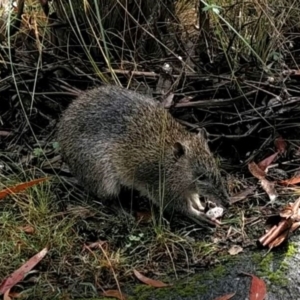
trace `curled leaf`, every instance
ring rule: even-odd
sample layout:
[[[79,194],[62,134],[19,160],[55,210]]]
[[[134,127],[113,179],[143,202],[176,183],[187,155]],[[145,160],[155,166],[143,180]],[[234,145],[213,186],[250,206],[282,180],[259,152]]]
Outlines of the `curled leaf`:
[[[266,158],[257,164],[258,166],[261,170],[265,171],[270,164],[275,160],[278,154],[278,152],[275,152],[275,153]]]
[[[268,195],[271,202],[274,202],[278,196],[278,195],[275,189],[275,183],[273,182],[271,182],[265,179],[261,179],[260,183],[261,183],[262,188],[265,190]]]
[[[287,144],[285,140],[280,136],[279,137],[275,139],[274,143],[277,150],[280,154],[284,154],[286,152]]]
[[[35,228],[32,226],[28,224],[23,226],[18,227],[20,230],[28,234],[34,234],[35,232]]]
[[[261,279],[254,275],[247,273],[241,272],[244,274],[248,276],[252,277],[251,285],[250,290],[249,296],[249,300],[264,300],[267,294],[267,291],[265,282]]]
[[[288,186],[289,185],[294,185],[300,183],[300,177],[298,176],[299,177],[295,177],[288,179],[279,181],[280,184]]]
[[[266,175],[264,171],[260,169],[258,165],[254,162],[252,162],[248,164],[248,168],[251,174],[258,179],[260,179],[260,180],[264,179]]]
[[[229,254],[232,255],[236,255],[244,250],[243,249],[241,246],[237,245],[233,245],[228,251]]]
[[[271,232],[266,235],[259,240],[263,246],[267,246],[269,247],[274,240],[283,233],[288,230],[289,231],[293,223],[293,220],[291,219],[285,219],[281,221],[280,221],[278,225],[274,225],[274,226],[271,230]],[[286,239],[287,237],[287,235],[283,235],[285,236]],[[281,242],[282,243],[284,240],[281,241]],[[279,245],[278,243],[277,246]]]
[[[290,232],[290,229],[287,229],[278,236],[271,242],[270,242],[268,246],[269,248],[270,249],[271,249],[280,245],[281,244],[287,239]]]
[[[292,232],[299,228],[300,226],[300,222],[297,222],[293,223],[293,224],[290,231]]]

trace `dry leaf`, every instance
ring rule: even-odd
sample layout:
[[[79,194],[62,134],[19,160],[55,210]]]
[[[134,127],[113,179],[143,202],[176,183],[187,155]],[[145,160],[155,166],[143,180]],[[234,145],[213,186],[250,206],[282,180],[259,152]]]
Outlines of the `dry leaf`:
[[[106,251],[108,250],[108,242],[106,241],[102,241],[101,240],[91,243],[87,244],[89,245],[84,244],[82,250],[83,253],[86,250],[90,251],[91,253],[93,249],[100,249]]]
[[[278,195],[275,189],[275,183],[273,182],[271,182],[265,179],[261,179],[260,183],[261,183],[262,188],[265,190],[268,195],[271,202],[274,202],[278,196]]]
[[[278,246],[284,242],[288,238],[289,234],[299,228],[300,224],[300,196],[293,204],[289,203],[287,206],[282,209],[278,217],[282,218],[280,219],[276,218],[276,222],[277,224],[273,226],[270,230],[259,239],[259,241],[263,246],[267,246],[271,249]]]
[[[280,244],[287,239],[290,232],[290,229],[287,229],[287,230],[280,234],[278,237],[268,244],[268,248],[271,249],[280,245]]]
[[[291,217],[292,215],[293,217],[293,209],[291,205],[287,205],[289,206],[284,207],[284,209],[279,213],[280,217],[287,219]]]
[[[300,216],[299,215],[300,197],[293,203],[294,204],[290,203],[281,210],[279,214],[281,218],[291,218],[294,220],[298,220]]]
[[[265,282],[261,279],[253,275],[250,276],[252,276],[252,280],[249,297],[249,300],[264,300],[266,296],[267,292],[266,286]]]
[[[300,183],[300,177],[294,177],[286,180],[282,180],[278,182],[281,184],[286,185],[292,185]]]
[[[292,232],[299,228],[300,226],[300,222],[296,222],[292,224],[290,231]]]
[[[150,223],[148,222],[152,221],[152,215],[151,211],[144,211],[142,212],[137,212],[136,214],[136,218],[137,222],[142,223]]]
[[[270,164],[275,160],[278,154],[278,152],[275,152],[275,153],[266,158],[257,164],[258,167],[263,171],[265,171]]]
[[[286,152],[287,144],[284,139],[280,136],[281,137],[276,138],[274,142],[275,144],[275,146],[277,150],[280,154],[284,154]]]
[[[258,179],[260,179],[260,180],[264,179],[266,175],[264,171],[260,169],[258,165],[254,162],[252,162],[248,164],[248,168],[251,174]]]
[[[18,269],[5,279],[4,279],[0,285],[0,295],[4,294],[6,292],[14,286],[19,282],[23,280],[24,276],[38,264],[44,257],[47,253],[49,249],[45,248],[32,257],[24,264]]]
[[[45,178],[41,178],[33,180],[29,182],[22,183],[8,188],[1,191],[0,192],[0,199],[2,199],[8,195],[20,192],[41,182],[45,181],[49,179],[49,177],[43,177]]]
[[[102,240],[91,243],[87,245],[86,246],[91,249],[96,249],[96,248],[100,249],[105,245],[107,244],[107,241],[100,241]]]
[[[28,234],[34,234],[35,230],[36,229],[32,226],[28,224],[28,225],[21,226],[17,227],[22,231]]]
[[[213,300],[228,300],[232,298],[236,293],[235,292],[233,293],[229,294],[218,297]]]
[[[265,178],[266,174],[255,162],[252,162],[248,164],[248,168],[252,175],[260,180],[261,185],[264,190],[265,190],[269,197],[271,202],[274,202],[276,199],[278,195],[275,189],[275,183],[269,181]]]
[[[264,246],[269,246],[273,241],[274,240],[285,231],[290,229],[293,223],[293,221],[290,217],[289,219],[285,219],[281,221],[280,221],[278,225],[274,225],[274,228],[271,229],[271,232],[266,235],[259,240],[263,242],[261,244]]]
[[[233,245],[228,251],[230,255],[236,255],[244,250],[243,249],[242,247],[237,245]]]
[[[294,202],[293,207],[293,219],[297,219],[297,218],[299,214],[300,201],[300,197]]]
[[[266,286],[265,282],[261,279],[251,274],[242,272],[244,274],[252,277],[252,279],[249,296],[249,300],[264,300],[265,298],[267,293]]]
[[[3,300],[12,300],[9,294],[10,293],[10,289],[9,289],[4,293],[3,298]]]
[[[277,228],[279,226],[275,225],[267,231],[259,240],[259,241],[263,246],[267,245],[265,243],[266,239],[268,239],[274,232]]]
[[[13,292],[9,292],[9,297],[13,299],[17,299],[24,298],[22,299],[26,298],[26,297],[25,293],[20,294],[22,293]]]
[[[171,286],[170,284],[166,284],[160,281],[151,279],[143,275],[135,269],[133,271],[135,276],[142,282],[153,287],[155,287],[159,288]]]
[[[107,290],[103,292],[103,296],[108,297],[116,298],[117,299],[122,300],[126,300],[127,296],[122,293],[118,290]]]

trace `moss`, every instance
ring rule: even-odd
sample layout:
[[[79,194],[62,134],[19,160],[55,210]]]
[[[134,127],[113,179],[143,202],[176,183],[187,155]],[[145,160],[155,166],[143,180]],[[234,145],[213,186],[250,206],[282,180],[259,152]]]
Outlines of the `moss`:
[[[285,255],[286,258],[290,258],[294,256],[297,252],[297,251],[296,247],[294,243],[289,243]]]
[[[263,257],[261,253],[254,253],[252,256],[253,261],[258,264],[258,275],[267,279],[272,284],[283,287],[288,285],[288,280],[286,272],[288,270],[289,266],[287,259],[293,257],[296,252],[295,244],[290,243],[286,249],[285,253],[281,254],[283,258],[280,258],[278,253],[277,255],[272,252],[269,253]]]
[[[139,284],[134,287],[133,294],[138,296],[138,299],[142,300],[146,300],[150,298],[153,293],[153,289],[155,288],[145,285]],[[130,296],[130,299],[135,299],[136,297],[131,298]]]
[[[210,271],[209,272],[210,279],[215,278],[221,277],[225,275],[226,271],[225,265],[221,265],[221,264],[217,266]]]
[[[195,275],[191,277],[186,281],[175,282],[173,286],[166,288],[156,289],[150,286],[144,285],[139,285],[135,286],[132,295],[138,295],[138,300],[146,300],[152,298],[154,293],[157,299],[162,299],[167,298],[173,293],[181,297],[192,297],[196,295],[206,294],[208,286],[204,281],[210,280],[214,280],[224,276],[226,272],[226,268],[220,264],[215,267],[208,270],[205,270],[200,274]],[[133,300],[137,297],[131,297],[129,299]]]
[[[175,294],[181,297],[192,297],[196,295],[203,294],[207,291],[207,285],[199,283],[198,279],[201,280],[200,275],[195,277],[190,278],[188,282],[183,282],[178,284],[176,283],[172,286],[168,288],[164,288],[156,289],[152,287],[143,285],[139,285],[134,288],[134,293],[135,297],[129,297],[129,300],[133,300],[137,299],[137,294],[139,300],[146,300],[152,298],[155,293],[155,298],[160,299],[164,299],[170,297],[170,294]]]
[[[183,297],[192,297],[198,295],[202,295],[206,293],[207,291],[207,285],[204,284],[196,285],[192,283],[188,283],[190,284],[182,285],[176,288],[176,295]]]
[[[252,261],[257,264],[258,264],[260,263],[262,259],[262,255],[264,255],[260,252],[258,253],[253,253],[252,256]]]
[[[134,299],[142,300],[146,300],[152,298],[153,298],[154,293],[157,299],[164,299],[168,297],[174,290],[174,286],[162,288],[155,288],[150,286],[144,285],[138,285],[134,287],[134,289],[133,294],[136,296],[130,297],[129,296],[128,300],[136,300]]]
[[[158,299],[166,299],[170,298],[171,293],[172,295],[172,290],[174,293],[174,289],[173,287],[169,287],[167,288],[163,288],[157,289],[153,288],[152,289],[152,299],[153,297],[154,289],[155,289],[155,298]],[[139,298],[140,300],[140,297]]]
[[[269,272],[268,277],[268,278],[272,284],[275,284],[276,286],[280,286],[282,287],[287,286],[288,282],[288,278],[286,276],[285,272],[284,272],[279,269],[275,272]]]
[[[145,300],[150,298],[152,298],[154,293],[157,299],[163,299],[168,297],[172,293],[173,293],[182,297],[194,296],[198,294],[202,294],[206,292],[207,288],[208,287],[204,284],[197,284],[197,281],[192,278],[189,282],[177,284],[177,283],[170,287],[157,289],[149,286],[141,286],[135,287],[134,291],[134,295],[138,295],[138,299],[141,300]],[[136,298],[134,297],[133,296],[132,300]]]
[[[196,275],[191,278],[189,278],[188,282],[184,282],[177,284],[175,288],[176,294],[182,297],[185,297],[199,295],[204,294],[207,292],[208,286],[205,282],[205,281],[210,280],[215,280],[222,277],[226,274],[226,269],[223,265],[219,265],[215,267],[206,271],[204,271],[200,274]]]

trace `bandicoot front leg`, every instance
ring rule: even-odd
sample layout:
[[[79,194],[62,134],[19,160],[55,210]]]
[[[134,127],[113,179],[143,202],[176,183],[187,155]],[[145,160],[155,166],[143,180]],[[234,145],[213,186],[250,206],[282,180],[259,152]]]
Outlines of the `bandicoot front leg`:
[[[187,204],[187,213],[188,217],[189,217],[199,225],[207,227],[207,224],[215,226],[220,224],[219,221],[210,219],[204,212],[204,208],[201,203],[197,194],[194,194],[188,199]]]

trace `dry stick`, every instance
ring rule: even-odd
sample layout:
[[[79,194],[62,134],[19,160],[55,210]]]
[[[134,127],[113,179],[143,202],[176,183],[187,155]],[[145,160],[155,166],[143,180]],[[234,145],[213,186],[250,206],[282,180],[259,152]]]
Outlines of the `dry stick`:
[[[233,135],[217,134],[208,134],[210,138],[211,136],[213,137],[222,138],[220,137],[231,139],[238,139],[242,138],[247,137],[255,131],[261,123],[262,122],[259,122],[251,128],[246,132],[244,134],[238,135]]]
[[[63,95],[70,96],[78,96],[78,93],[74,92],[75,91],[67,92],[55,92],[52,91],[48,92],[38,92],[34,93],[35,96],[41,96],[50,95],[54,95],[65,96]],[[32,93],[27,90],[19,90],[20,95],[21,94],[24,94],[31,95]]]
[[[153,72],[133,71],[129,70],[122,70],[118,69],[110,70],[106,68],[104,70],[109,73],[113,72],[117,74],[128,75],[133,76],[137,76],[154,77],[158,77],[161,76],[157,73]]]
[[[285,105],[295,104],[293,103],[299,103],[300,105],[300,97],[289,97],[289,99],[284,101],[278,101],[278,103],[275,103],[269,106],[267,106],[269,109],[278,107],[282,107],[284,102]],[[266,108],[266,106],[262,106],[254,109],[251,109],[247,111],[242,112],[241,115],[247,115],[257,111],[265,110]]]
[[[268,82],[259,82],[259,85],[264,86],[277,90],[282,90],[282,86],[278,86],[271,84]],[[293,89],[289,87],[285,89],[287,89],[287,91],[300,94],[300,90]],[[250,80],[247,80],[248,83],[257,84],[258,82]]]
[[[178,103],[174,106],[177,107],[214,107],[219,106],[217,107],[223,106],[227,106],[228,104],[232,104],[237,101],[240,100],[244,99],[246,97],[251,95],[255,93],[257,91],[251,91],[249,92],[244,94],[236,97],[235,98],[227,99],[202,100],[198,101],[183,103]]]
[[[280,164],[278,163],[272,164],[268,166],[268,170],[269,169],[276,167],[279,167],[279,165],[285,165],[287,164],[296,162],[300,161],[300,157],[299,159],[294,159],[280,163]]]
[[[267,90],[261,88],[257,86],[253,85],[246,81],[243,82],[243,83],[259,91],[261,91],[272,96],[277,99],[278,97],[279,99],[279,96],[270,92]]]
[[[158,77],[161,75],[159,74],[154,72],[142,71],[125,70],[119,69],[111,69],[104,68],[104,71],[110,73],[114,72],[114,73],[123,75],[134,76],[156,77]],[[218,77],[210,75],[208,76],[202,76],[197,73],[190,72],[186,72],[183,74],[187,77],[192,78],[197,78],[198,81],[202,81],[201,80],[205,81],[209,80],[210,77],[216,78]],[[177,78],[179,78],[183,75],[179,74],[173,74],[172,77]]]

